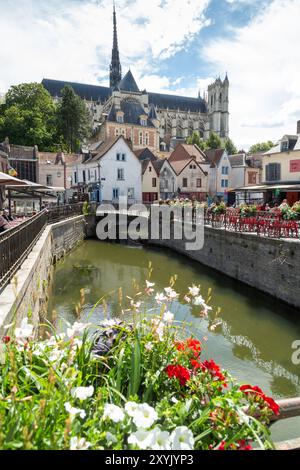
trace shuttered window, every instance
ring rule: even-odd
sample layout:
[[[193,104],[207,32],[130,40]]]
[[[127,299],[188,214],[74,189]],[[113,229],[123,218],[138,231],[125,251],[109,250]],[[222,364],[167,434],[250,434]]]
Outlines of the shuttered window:
[[[270,182],[275,181],[280,181],[281,179],[281,164],[277,163],[271,163],[266,166],[266,181]]]

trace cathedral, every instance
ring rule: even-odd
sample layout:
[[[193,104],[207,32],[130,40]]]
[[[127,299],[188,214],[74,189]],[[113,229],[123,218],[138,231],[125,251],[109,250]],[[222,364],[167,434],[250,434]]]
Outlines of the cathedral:
[[[61,91],[65,85],[71,85],[74,90],[85,102],[90,112],[93,125],[93,142],[109,139],[121,135],[131,141],[134,151],[146,147],[153,151],[168,151],[176,146],[177,142],[182,142],[196,130],[202,138],[207,139],[211,131],[216,132],[224,140],[229,136],[229,81],[227,75],[224,81],[219,78],[209,86],[206,96],[202,98],[199,93],[197,98],[186,97],[169,94],[152,93],[145,90],[140,90],[130,69],[123,77],[119,53],[116,12],[114,6],[113,15],[113,44],[110,68],[110,87],[98,86],[44,79],[42,83],[56,101],[60,99]]]

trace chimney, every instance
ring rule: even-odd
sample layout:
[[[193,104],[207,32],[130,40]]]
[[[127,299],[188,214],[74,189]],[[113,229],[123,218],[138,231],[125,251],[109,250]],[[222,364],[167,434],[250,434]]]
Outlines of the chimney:
[[[298,120],[297,123],[297,134],[300,134],[300,120]]]

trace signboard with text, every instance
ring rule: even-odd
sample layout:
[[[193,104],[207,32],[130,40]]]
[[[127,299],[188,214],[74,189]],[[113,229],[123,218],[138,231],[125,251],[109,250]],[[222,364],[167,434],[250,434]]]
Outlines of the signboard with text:
[[[291,173],[300,172],[300,159],[296,160],[291,160],[290,163],[290,171]]]

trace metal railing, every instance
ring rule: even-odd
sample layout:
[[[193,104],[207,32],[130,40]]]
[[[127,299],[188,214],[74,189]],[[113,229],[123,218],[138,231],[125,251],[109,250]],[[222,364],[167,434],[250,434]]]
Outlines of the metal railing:
[[[31,251],[47,224],[51,224],[63,220],[82,214],[82,204],[74,204],[54,207],[40,212],[19,225],[0,234],[0,294],[9,283]]]

